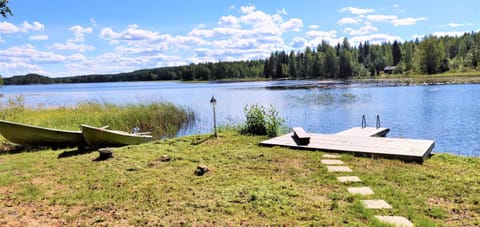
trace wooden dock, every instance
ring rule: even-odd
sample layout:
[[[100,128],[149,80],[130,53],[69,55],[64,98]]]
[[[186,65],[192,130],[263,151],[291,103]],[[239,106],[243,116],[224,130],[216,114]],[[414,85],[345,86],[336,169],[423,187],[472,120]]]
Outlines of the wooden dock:
[[[298,145],[293,137],[293,133],[291,133],[267,140],[259,143],[264,146],[282,146],[300,149],[319,150],[334,152],[350,152],[356,154],[366,155],[376,157],[382,157],[406,160],[417,161],[421,162],[430,156],[430,154],[435,144],[433,140],[402,139],[398,138],[371,137],[378,134],[379,129],[371,128],[363,128],[368,130],[361,130],[353,128],[336,134],[317,134],[309,133],[310,137],[310,143],[306,145]],[[383,129],[382,132],[387,131]]]
[[[383,128],[365,127],[366,128],[358,127],[353,127],[353,128],[342,131],[335,134],[336,135],[347,136],[351,136],[370,137],[384,137],[387,135],[386,134],[391,130],[387,128]]]

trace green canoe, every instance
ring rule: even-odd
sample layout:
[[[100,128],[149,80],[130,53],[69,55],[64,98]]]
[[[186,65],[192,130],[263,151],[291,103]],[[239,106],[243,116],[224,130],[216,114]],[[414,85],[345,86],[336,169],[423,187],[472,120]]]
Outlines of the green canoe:
[[[35,146],[45,146],[57,148],[70,147],[81,147],[86,145],[86,142],[82,135],[81,131],[77,131],[63,130],[41,127],[12,122],[4,120],[0,120],[0,134],[5,138],[11,142],[22,145]]]
[[[81,125],[83,135],[88,144],[93,147],[116,147],[130,145],[135,145],[151,141],[153,137],[150,135],[136,134],[132,134],[127,132],[95,127],[87,125]]]

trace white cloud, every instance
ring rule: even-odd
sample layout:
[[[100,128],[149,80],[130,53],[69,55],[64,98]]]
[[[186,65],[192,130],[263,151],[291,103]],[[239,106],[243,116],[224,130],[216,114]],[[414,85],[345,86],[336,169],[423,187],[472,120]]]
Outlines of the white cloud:
[[[403,41],[401,38],[401,37],[389,35],[387,34],[373,34],[371,35],[355,36],[350,38],[349,41],[352,45],[357,45],[361,42],[363,42],[367,41],[372,44],[380,44],[386,42],[393,42],[396,40],[400,42],[404,42]]]
[[[83,26],[76,25],[74,26],[72,26],[69,30],[73,32],[74,36],[74,38],[69,40],[71,42],[84,42],[85,34],[92,33],[93,29],[89,27],[85,28],[81,27]]]
[[[453,27],[451,28],[460,27],[467,26],[471,26],[474,24],[472,23],[455,23],[453,22],[446,25],[449,27]]]
[[[46,35],[35,35],[37,36],[32,36],[28,39],[30,40],[37,41],[41,41],[48,40],[48,36]]]
[[[82,54],[76,53],[78,54],[74,54],[67,57],[68,62],[69,61],[76,62],[82,62],[87,60],[87,58]]]
[[[337,32],[334,30],[330,30],[332,31],[310,31],[305,34],[309,37],[327,37],[329,38],[336,37]]]
[[[285,44],[282,36],[284,32],[299,31],[303,28],[303,21],[298,18],[285,19],[281,16],[285,14],[280,11],[275,14],[268,14],[262,11],[258,10],[253,6],[245,6],[240,8],[238,17],[230,16],[220,18],[217,27],[194,28],[188,35],[190,37],[196,37],[203,40],[203,45],[195,47],[195,55],[188,59],[193,62],[197,62],[225,60],[234,61],[232,60],[259,59],[267,57],[273,50],[281,50],[291,48]],[[230,24],[234,26],[224,26]]]
[[[302,27],[303,27],[303,22],[302,20],[297,18],[293,18],[282,24],[281,24],[280,28],[281,27],[283,31],[292,31],[299,32]]]
[[[307,46],[307,40],[305,38],[301,37],[295,37],[292,41],[291,43],[290,41],[290,46],[296,49],[302,49]]]
[[[83,44],[78,44],[70,42],[65,42],[67,43],[57,43],[53,44],[52,48],[56,50],[67,51],[73,51],[82,52],[89,51],[93,51],[96,49],[92,46],[91,46]]]
[[[289,15],[288,14],[285,8],[283,8],[276,13],[278,14],[285,15]]]
[[[353,14],[355,14],[359,15],[364,14],[371,13],[375,11],[374,9],[366,8],[347,7],[345,8],[343,8],[339,11],[342,12],[347,12],[347,11]]]
[[[446,26],[453,27],[459,27],[464,26],[464,24],[454,23],[450,23]]]
[[[8,22],[0,22],[0,33],[8,34],[11,33],[15,33],[20,31],[20,28],[15,25]]]
[[[127,26],[127,29],[121,32],[114,32],[111,28],[107,27],[106,28],[102,28],[99,37],[105,40],[130,41],[149,40],[151,40],[161,39],[163,37],[157,32],[155,32],[147,30],[140,29],[138,25],[134,24]]]
[[[354,36],[357,35],[364,35],[379,31],[377,30],[379,29],[371,25],[371,23],[367,22],[365,22],[365,26],[361,27],[360,28],[356,30],[351,28],[348,28],[344,29],[344,32],[349,33],[349,34]]]
[[[85,35],[93,32],[93,29],[89,27],[85,28],[79,25],[76,25],[69,28],[69,30],[73,33],[74,37],[70,39],[69,39],[64,43],[56,43],[51,46],[52,49],[62,51],[72,51],[79,52],[94,51],[95,47],[89,45],[83,44],[85,40]]]
[[[417,23],[419,21],[427,20],[427,18],[423,17],[417,18],[407,17],[409,18],[405,18],[392,20],[392,24],[395,26],[400,26],[413,25]]]
[[[333,30],[327,31],[323,31],[314,30],[307,32],[306,35],[309,40],[308,41],[308,46],[316,46],[322,42],[323,41],[325,41],[331,45],[335,45],[342,40],[342,38],[338,38],[337,35],[337,31]]]
[[[447,32],[434,32],[432,35],[440,37],[441,36],[442,36],[459,37],[464,35],[465,33],[466,32],[456,31],[451,31]]]
[[[116,53],[120,53],[124,55],[152,55],[164,52],[169,49],[168,48],[168,44],[167,46],[166,43],[161,43],[153,45],[143,45],[143,43],[138,43],[135,45],[126,45],[118,46],[114,49]]]
[[[44,25],[36,21],[31,24],[25,21],[24,21],[21,27],[21,29],[23,32],[34,31],[41,31],[45,29]]]
[[[356,19],[349,17],[345,17],[347,18],[343,18],[338,21],[337,24],[341,25],[350,24],[357,24],[359,23],[358,19]]]
[[[99,35],[100,38],[106,40],[112,40],[120,38],[121,35],[118,33],[114,32],[111,28],[107,27],[108,28],[102,28]]]
[[[309,28],[315,30],[315,29],[319,29],[321,27],[318,25],[310,25]]]
[[[398,19],[398,17],[393,15],[368,15],[366,16],[367,20],[371,21],[380,22],[390,22],[394,20]]]
[[[221,28],[222,27],[239,28],[240,27],[239,22],[239,18],[235,17],[231,15],[228,16],[222,16],[219,21],[218,24]],[[205,28],[205,25],[201,26],[198,27],[200,28]]]
[[[25,33],[31,31],[41,31],[45,29],[45,26],[42,24],[36,21],[31,24],[25,21],[20,25],[18,25],[18,26],[8,22],[0,22],[0,33],[4,33],[7,34],[21,32]]]
[[[417,23],[419,21],[427,20],[428,19],[424,17],[412,18],[414,17],[400,18],[396,17],[398,16],[392,15],[367,15],[366,18],[367,20],[377,22],[388,22],[394,25],[395,26],[402,26],[413,25]]]
[[[198,29],[194,28],[191,32],[188,33],[188,35],[197,37],[214,38],[219,38],[231,36],[247,36],[248,34],[252,34],[252,32],[245,30],[234,28],[228,28],[218,27],[220,28],[206,29]]]
[[[282,21],[282,17],[277,14],[270,15],[262,11],[258,10],[252,6],[247,7],[241,7],[241,12],[245,14],[240,17],[241,22],[246,25],[251,26],[255,32],[265,34],[277,35],[281,35],[281,29],[279,25]]]
[[[6,75],[18,75],[25,74],[25,72],[34,72],[42,74],[45,74],[45,72],[40,66],[33,64],[21,62],[0,62],[0,68],[2,69],[2,73],[6,73]]]
[[[4,50],[0,50],[0,57],[4,62],[19,63],[31,64],[56,63],[62,63],[66,59],[64,56],[50,52],[38,51],[34,46],[30,44],[25,44],[27,45],[15,46]]]

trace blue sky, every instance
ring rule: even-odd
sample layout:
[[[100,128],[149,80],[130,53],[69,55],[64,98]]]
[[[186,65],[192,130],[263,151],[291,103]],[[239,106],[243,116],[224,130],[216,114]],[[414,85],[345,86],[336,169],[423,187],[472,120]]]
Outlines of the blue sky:
[[[323,39],[333,45],[346,37],[352,45],[367,41],[374,43],[397,40],[406,41],[431,34],[455,36],[480,29],[480,2],[476,0],[441,0],[437,1],[389,0],[327,0],[278,0],[274,1],[258,0],[247,1],[239,0],[134,0],[10,0],[10,7],[15,16],[0,19],[0,74],[4,77],[34,73],[55,77],[101,73],[125,72],[140,69],[205,62],[263,59],[276,50],[302,50],[307,46],[316,47]]]

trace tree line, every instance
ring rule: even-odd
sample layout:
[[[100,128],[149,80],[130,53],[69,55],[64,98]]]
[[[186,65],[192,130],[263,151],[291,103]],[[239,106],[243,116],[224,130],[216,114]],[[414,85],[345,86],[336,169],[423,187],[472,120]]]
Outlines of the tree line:
[[[204,81],[211,80],[255,78],[270,79],[288,78],[293,79],[346,79],[354,77],[365,77],[378,75],[384,71],[386,66],[391,66],[389,72],[397,74],[431,74],[447,72],[462,72],[480,70],[480,33],[470,32],[458,37],[444,36],[439,37],[433,35],[411,41],[401,42],[386,42],[379,44],[361,43],[357,46],[352,46],[346,37],[341,42],[333,46],[324,41],[316,47],[307,47],[302,51],[276,51],[264,60],[254,60],[231,62],[201,63],[181,66],[146,69],[126,73],[110,74],[86,75],[69,77],[51,78],[36,74],[31,74],[3,79],[5,84],[32,84],[105,82],[138,81],[179,80],[189,81],[200,80]]]
[[[3,78],[4,84],[15,84],[19,85],[28,84],[40,84],[63,83],[80,83],[103,82],[116,82],[139,81],[152,81],[177,80],[192,81],[196,80],[203,81],[213,80],[232,79],[257,78],[263,77],[263,60],[256,60],[252,61],[225,62],[211,63],[192,64],[184,66],[165,67],[150,69],[144,69],[126,73],[110,74],[100,74],[53,78],[48,77],[37,74],[29,74],[22,76],[14,76],[10,78]]]
[[[393,74],[433,74],[447,72],[462,72],[480,70],[480,33],[471,32],[458,37],[442,36],[427,36],[420,40],[402,42],[394,41],[393,43],[387,42],[380,44],[371,44],[367,42],[360,43],[358,46],[352,47],[347,38],[333,47],[324,41],[315,48],[307,47],[303,52],[292,52],[278,51],[273,53],[265,61],[264,76],[272,79],[281,78],[310,79],[345,79],[354,77],[377,76],[389,65]]]

